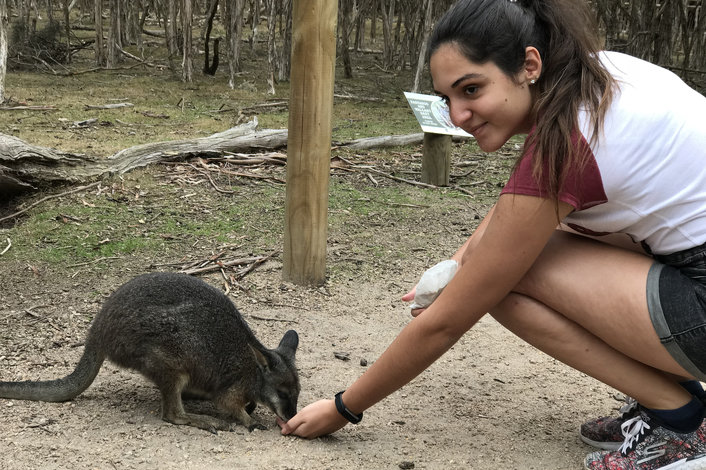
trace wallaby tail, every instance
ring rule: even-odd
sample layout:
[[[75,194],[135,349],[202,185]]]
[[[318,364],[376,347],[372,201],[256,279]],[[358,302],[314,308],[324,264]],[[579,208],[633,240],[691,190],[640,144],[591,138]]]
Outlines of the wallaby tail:
[[[105,358],[94,348],[90,348],[87,342],[86,348],[74,371],[66,377],[54,380],[42,381],[0,382],[0,397],[4,398],[51,402],[61,402],[71,400],[87,389],[94,380]]]

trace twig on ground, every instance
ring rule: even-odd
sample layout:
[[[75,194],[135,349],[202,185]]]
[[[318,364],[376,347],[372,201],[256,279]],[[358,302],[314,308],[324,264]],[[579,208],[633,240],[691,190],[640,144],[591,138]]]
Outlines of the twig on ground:
[[[102,257],[89,261],[66,266],[66,268],[73,268],[98,263],[103,261],[116,259],[120,259],[121,258],[117,256],[114,256],[110,257]]]
[[[241,153],[224,152],[225,157],[221,159],[215,158],[208,160],[213,161],[221,161],[234,164],[244,164],[248,165],[253,164],[269,163],[281,166],[286,165],[287,158],[286,155],[279,152],[261,153],[252,155]],[[238,157],[241,160],[237,160],[232,157]]]
[[[158,114],[147,111],[138,112],[146,117],[161,119],[168,119],[171,117],[168,115],[162,114]]]
[[[30,307],[32,308],[25,309],[24,312],[30,316],[37,319],[43,318],[40,315],[32,311],[33,308],[37,308],[35,307]]]
[[[235,191],[226,190],[219,188],[210,176],[211,169],[200,159],[200,163],[204,170],[198,168],[192,164],[187,165],[190,166],[200,174],[206,177],[217,192],[224,194],[235,194]]]
[[[299,310],[310,311],[312,310],[310,308],[305,306],[288,304],[271,302],[272,301],[265,301],[269,306],[273,307],[294,308]],[[294,321],[292,322],[296,323],[298,322]]]
[[[222,251],[214,255],[213,255],[206,260],[201,260],[193,262],[187,265],[182,266],[181,269],[183,271],[187,269],[204,267],[210,263],[214,263],[226,253],[225,251]]]
[[[287,107],[288,105],[288,101],[274,101],[276,102],[271,102],[253,105],[248,107],[242,108],[241,111],[243,113],[253,112],[264,108],[268,108]]]
[[[6,106],[0,107],[0,111],[13,111],[17,110],[32,111],[52,111],[59,109],[51,105],[43,106],[38,105],[34,106],[24,105],[20,105],[18,106]]]
[[[367,168],[366,167],[366,171],[374,173],[399,182],[403,182],[409,184],[422,187],[430,188],[434,189],[439,188],[438,186],[425,183],[419,182],[398,177],[383,172],[375,169]]]
[[[452,185],[454,186],[449,186],[449,187],[462,193],[466,194],[470,196],[474,196],[476,195],[472,192],[461,187],[457,185]]]
[[[246,275],[253,271],[257,267],[265,262],[270,259],[278,253],[276,250],[268,255],[260,258],[252,263],[246,268],[241,270],[236,273],[238,279],[242,279]]]
[[[251,174],[253,173],[237,172],[223,169],[219,172],[229,175],[247,178],[256,179],[266,180],[280,184],[286,184],[286,181],[279,178],[273,176],[261,175]]]
[[[438,189],[442,187],[434,185],[406,179],[394,176],[383,172],[379,170],[373,169],[366,166],[365,171],[374,173],[387,178],[397,181],[417,186],[434,189]],[[453,186],[447,186],[450,188],[471,196],[475,195],[470,191],[455,185]],[[368,178],[371,175],[368,173]]]
[[[128,107],[132,107],[135,105],[134,104],[127,102],[123,102],[125,103],[116,103],[101,105],[85,105],[84,109],[88,110],[105,109],[116,109]]]
[[[252,315],[248,315],[248,317],[255,320],[264,321],[284,322],[289,323],[298,323],[297,321],[289,319],[280,319],[267,317],[263,317]]]
[[[197,268],[183,269],[178,272],[189,274],[200,274],[219,270],[225,267],[231,267],[261,262],[265,258],[271,258],[276,252],[265,257],[259,257],[241,258],[222,262],[217,260],[214,264]]]
[[[118,47],[117,50],[123,55],[144,65],[155,68],[159,68],[163,67],[163,66],[151,63],[126,51],[121,48]]]
[[[7,246],[1,253],[0,251],[0,256],[4,255],[11,247],[12,245],[11,239],[8,236],[7,241],[8,245]]]
[[[223,194],[236,194],[236,191],[226,190],[219,188],[213,180],[208,172],[204,172],[200,171],[198,172],[200,173],[207,177],[207,178],[216,191]]]

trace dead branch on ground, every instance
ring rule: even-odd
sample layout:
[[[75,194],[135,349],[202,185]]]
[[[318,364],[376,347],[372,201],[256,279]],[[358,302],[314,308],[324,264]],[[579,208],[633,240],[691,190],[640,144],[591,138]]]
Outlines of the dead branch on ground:
[[[200,267],[195,267],[180,269],[179,272],[191,275],[200,274],[216,271],[226,268],[232,268],[240,266],[248,265],[245,269],[235,272],[236,276],[240,279],[252,271],[258,266],[275,256],[279,252],[275,251],[265,256],[251,257],[234,259],[229,261],[221,261],[217,258],[210,257],[208,261],[203,263],[199,263]]]

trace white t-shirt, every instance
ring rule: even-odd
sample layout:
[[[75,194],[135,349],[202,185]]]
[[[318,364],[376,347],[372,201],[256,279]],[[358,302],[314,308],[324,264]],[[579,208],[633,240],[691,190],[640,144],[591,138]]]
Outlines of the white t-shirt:
[[[627,233],[637,242],[645,242],[655,254],[669,254],[706,243],[706,98],[688,86],[672,72],[642,60],[617,52],[602,52],[599,58],[617,81],[619,88],[605,117],[605,123],[596,143],[590,144],[592,134],[588,113],[579,112],[579,132],[576,141],[582,150],[588,153],[589,165],[580,175],[569,175],[561,189],[559,199],[570,204],[576,209],[563,221],[573,228],[590,234]],[[542,192],[531,174],[531,152],[528,152],[502,192],[541,196]]]

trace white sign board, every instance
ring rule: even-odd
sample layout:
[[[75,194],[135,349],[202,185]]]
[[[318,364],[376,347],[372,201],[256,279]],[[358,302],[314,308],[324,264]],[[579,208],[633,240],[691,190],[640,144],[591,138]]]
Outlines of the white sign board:
[[[442,98],[438,96],[407,92],[403,92],[421,127],[424,132],[442,134],[472,137],[470,134],[452,124],[449,115],[448,107]]]

